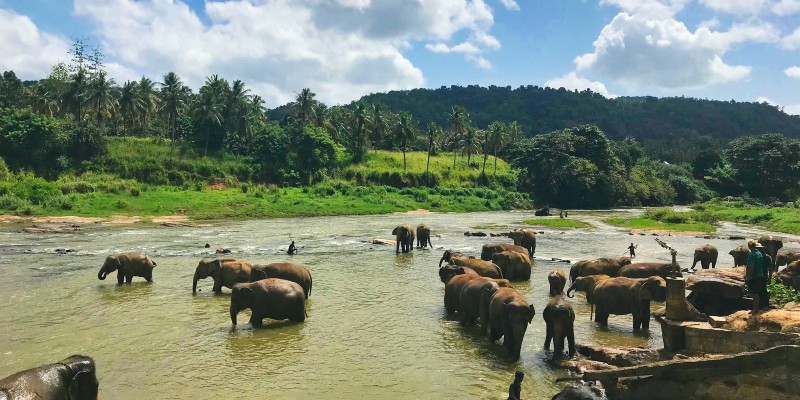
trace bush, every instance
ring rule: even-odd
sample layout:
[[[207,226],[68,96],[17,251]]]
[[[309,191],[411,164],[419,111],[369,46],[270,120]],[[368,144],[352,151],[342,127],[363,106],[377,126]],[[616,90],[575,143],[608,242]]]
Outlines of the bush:
[[[768,285],[767,289],[771,300],[780,307],[781,307],[790,302],[800,303],[800,294],[791,287],[784,284],[774,277]]]

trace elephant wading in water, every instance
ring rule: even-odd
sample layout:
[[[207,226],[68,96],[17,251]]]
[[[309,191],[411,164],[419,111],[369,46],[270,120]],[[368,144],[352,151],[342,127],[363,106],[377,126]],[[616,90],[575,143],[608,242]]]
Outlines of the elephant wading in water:
[[[429,227],[425,224],[421,224],[417,226],[416,232],[417,248],[426,248],[429,244],[432,249],[433,247],[432,243],[430,239],[431,231]]]
[[[414,229],[411,225],[407,224],[403,224],[396,227],[392,232],[396,239],[396,253],[401,253],[399,252],[407,253],[413,249],[415,237]]]
[[[568,352],[571,359],[575,354],[574,324],[575,314],[571,304],[562,296],[556,296],[549,301],[542,314],[546,324],[546,338],[544,348],[549,351],[551,339],[555,341],[554,346],[553,360],[557,360],[563,356],[564,348],[564,340],[568,340]]]
[[[461,324],[465,326],[469,326],[473,324],[477,318],[482,317],[481,310],[481,302],[485,293],[494,293],[501,287],[512,287],[510,282],[505,279],[494,279],[482,277],[468,281],[463,287],[460,292],[459,299],[460,307],[459,312]],[[485,319],[481,320],[482,325],[486,326]]]
[[[304,322],[306,316],[305,309],[305,297],[302,287],[297,283],[282,279],[268,278],[250,283],[241,283],[234,285],[231,296],[230,311],[231,322],[236,325],[239,311],[250,308],[251,312],[250,324],[255,327],[261,326],[264,318],[279,320],[288,319],[295,322]]]
[[[526,254],[512,251],[505,251],[493,254],[491,261],[501,269],[503,278],[513,281],[522,281],[530,279],[532,266],[530,258]]]
[[[709,265],[713,268],[715,268],[718,256],[718,250],[714,246],[710,244],[706,244],[695,249],[693,263],[690,269],[694,270],[698,260],[701,264],[701,269],[708,269]]]
[[[649,329],[650,311],[650,301],[664,302],[666,298],[666,282],[661,277],[653,277],[645,279],[635,279],[623,277],[617,277],[604,280],[596,284],[593,294],[592,299],[596,307],[595,321],[603,325],[607,325],[609,314],[621,315],[632,314],[633,318],[633,330]]]
[[[533,305],[529,305],[524,297],[513,288],[499,288],[489,301],[489,324],[490,328],[489,337],[490,341],[494,342],[502,337],[511,362],[516,362],[520,357],[522,343],[528,324],[530,324],[535,314],[535,310]]]
[[[612,258],[602,258],[590,260],[585,260],[579,261],[572,265],[570,269],[570,279],[573,283],[577,277],[593,275],[607,275],[611,277],[615,277],[619,275],[619,271],[622,267],[631,263],[630,257],[624,256],[626,257]]]
[[[146,255],[138,252],[126,252],[113,255],[107,257],[97,276],[101,280],[105,280],[106,276],[116,270],[117,272],[117,280],[120,285],[124,282],[131,284],[134,275],[145,278],[148,282],[152,282],[152,270],[156,267],[156,263]]]
[[[670,276],[672,269],[672,263],[657,263],[644,262],[640,263],[633,263],[622,267],[619,271],[619,276],[631,278],[648,278],[654,276],[658,276],[664,279]],[[680,271],[680,266],[678,266],[678,271],[677,276],[682,277],[682,273]]]
[[[200,261],[196,269],[193,280],[193,293],[196,292],[198,280],[211,276],[214,281],[213,291],[220,294],[223,286],[232,289],[236,283],[246,283],[250,281],[251,270],[252,266],[245,261],[233,259],[221,259],[219,260],[204,260]]]
[[[735,248],[728,253],[733,257],[734,261],[734,267],[738,266],[742,266],[746,265],[746,261],[748,256],[750,252],[749,248],[745,245],[740,245]]]
[[[572,291],[580,291],[585,292],[586,299],[590,306],[590,313],[589,317],[591,321],[594,310],[593,293],[596,286],[599,282],[612,278],[607,275],[589,275],[591,276],[579,277],[575,280],[567,291],[567,297],[573,298]]]
[[[446,283],[444,297],[444,303],[445,309],[448,314],[454,313],[460,309],[460,294],[462,289],[470,280],[481,278],[479,275],[473,274],[461,274],[453,277]]]
[[[458,275],[469,274],[478,275],[476,272],[469,268],[465,267],[461,267],[454,265],[449,264],[439,268],[439,273],[440,279],[442,283],[446,284],[454,277]]]
[[[312,288],[312,279],[310,271],[302,265],[294,263],[273,263],[264,265],[254,265],[251,267],[250,282],[254,282],[260,280],[270,278],[276,278],[288,280],[299,284],[303,289],[305,298],[309,298]]]
[[[446,260],[455,266],[462,267],[469,269],[481,276],[492,278],[504,278],[501,268],[497,265],[491,262],[464,256],[460,254],[455,255],[449,250],[445,252],[440,261],[440,265],[443,260]],[[441,275],[441,267],[440,269],[440,277]]]
[[[528,252],[529,257],[533,258],[536,248],[536,232],[526,229],[516,229],[509,233],[509,237],[513,240],[515,245],[525,248]]]
[[[556,269],[548,274],[549,290],[549,295],[554,296],[563,294],[566,282],[566,275],[564,271],[560,269]]]
[[[524,254],[528,254],[528,250],[522,247],[513,244],[505,243],[499,244],[486,244],[482,246],[481,259],[486,261],[490,261],[495,253],[506,251],[513,251]]]
[[[39,399],[45,399],[93,400],[97,400],[99,384],[96,377],[96,369],[93,359],[86,356],[74,355],[57,363],[44,365],[16,373],[0,380],[0,399],[16,400]]]

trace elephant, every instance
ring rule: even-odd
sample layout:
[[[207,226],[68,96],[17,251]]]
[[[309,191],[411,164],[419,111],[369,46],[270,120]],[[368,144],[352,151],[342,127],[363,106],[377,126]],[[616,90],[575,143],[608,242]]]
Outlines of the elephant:
[[[501,268],[497,265],[491,262],[464,256],[459,253],[454,254],[447,250],[440,261],[441,266],[441,261],[447,259],[450,264],[460,267],[464,267],[470,269],[479,275],[492,278],[504,278]]]
[[[637,262],[622,267],[619,271],[619,276],[631,278],[648,278],[654,276],[658,276],[664,279],[671,276],[672,272],[672,262],[666,263],[644,262],[639,263]],[[682,273],[680,272],[680,268],[678,265],[678,271],[677,276],[682,277]]]
[[[511,251],[503,251],[492,255],[492,262],[499,267],[502,272],[502,277],[514,281],[522,281],[530,279],[532,266],[531,261],[527,254]]]
[[[407,224],[402,224],[393,229],[392,233],[396,238],[396,253],[401,253],[399,252],[407,253],[413,249],[415,237],[414,229],[411,225]]]
[[[299,284],[303,289],[306,299],[310,296],[313,280],[310,272],[305,266],[294,263],[272,263],[264,265],[252,265],[250,277],[250,282],[254,282],[258,280],[269,278],[278,278],[288,280]]]
[[[460,291],[459,300],[460,307],[459,312],[462,326],[468,326],[473,324],[477,318],[481,316],[481,303],[482,297],[485,292],[492,292],[492,294],[501,287],[512,287],[510,282],[505,279],[494,279],[482,277],[468,281]],[[482,324],[485,325],[485,320],[481,320]]]
[[[119,285],[123,284],[123,281],[128,284],[132,283],[133,276],[144,277],[148,282],[152,282],[152,270],[156,267],[156,263],[146,255],[138,252],[124,252],[107,257],[97,276],[101,280],[105,280],[106,276],[117,269],[117,280]]]
[[[481,276],[471,269],[467,267],[462,267],[450,264],[446,265],[446,266],[439,268],[439,273],[440,279],[443,283],[447,284],[454,276],[465,274],[471,274]]]
[[[443,253],[442,257],[439,262],[439,267],[441,268],[443,262],[450,262],[454,259],[459,258],[463,259],[465,258],[474,259],[474,257],[470,256],[468,256],[458,251],[452,250],[447,250]]]
[[[429,244],[432,249],[433,247],[432,243],[430,239],[431,232],[429,227],[425,224],[421,224],[416,227],[417,247],[420,248],[426,248]]]
[[[776,268],[782,266],[787,265],[795,261],[800,260],[800,248],[794,247],[789,248],[785,247],[778,250],[775,266]]]
[[[480,278],[480,276],[476,274],[462,274],[455,276],[447,282],[445,287],[444,302],[445,309],[448,314],[452,314],[460,309],[460,293],[464,286],[470,281],[474,279]]]
[[[543,318],[546,324],[546,337],[544,345],[545,350],[549,350],[551,340],[554,340],[555,347],[552,359],[557,360],[563,356],[564,348],[564,340],[568,340],[568,352],[571,359],[575,354],[574,324],[575,313],[570,302],[563,297],[562,294],[551,299],[548,303],[543,312]]]
[[[746,261],[750,252],[749,248],[745,245],[740,245],[735,248],[728,253],[733,257],[734,261],[734,267],[746,265]]]
[[[777,272],[777,268],[775,262],[777,259],[777,254],[779,250],[783,247],[783,242],[782,238],[774,236],[768,235],[764,235],[759,238],[758,242],[764,246],[764,251],[769,254],[772,261],[771,265],[769,266],[770,274]]]
[[[192,292],[196,292],[198,280],[211,276],[214,281],[213,291],[220,294],[223,286],[232,289],[236,283],[246,283],[250,281],[251,270],[252,266],[247,262],[242,260],[230,259],[207,260],[203,259],[199,263],[194,274]]]
[[[511,362],[516,362],[520,357],[522,343],[527,327],[532,321],[535,315],[535,309],[533,305],[529,305],[526,299],[517,291],[513,288],[499,288],[490,299],[488,317],[490,330],[489,335],[490,342],[494,342],[504,336],[504,344],[507,350]]]
[[[548,274],[549,290],[549,295],[552,296],[563,294],[566,282],[566,275],[564,271],[560,269],[556,269]]]
[[[231,250],[226,248],[217,248],[215,251],[216,254],[226,254],[231,253]]]
[[[594,310],[594,304],[592,300],[594,289],[599,282],[612,278],[607,275],[589,275],[591,276],[580,277],[576,278],[567,291],[567,295],[569,298],[573,298],[572,291],[582,291],[586,293],[586,299],[590,306],[590,313],[589,317],[591,321]]]
[[[525,254],[528,254],[528,250],[523,247],[512,244],[506,243],[499,244],[486,244],[482,246],[481,259],[486,261],[490,261],[495,253],[498,253],[504,251],[513,251]]]
[[[585,260],[579,261],[572,265],[570,269],[570,279],[573,283],[578,276],[600,275],[607,275],[613,277],[619,276],[619,271],[622,267],[631,263],[630,257],[624,256],[625,257],[611,258],[601,258],[590,260]]]
[[[237,316],[240,311],[249,308],[251,312],[250,324],[255,327],[261,326],[264,318],[279,320],[287,319],[296,322],[304,322],[306,317],[305,306],[305,295],[301,286],[294,282],[277,278],[267,278],[255,282],[235,284],[232,290],[230,306],[230,315],[233,326],[237,325]]]
[[[715,268],[718,256],[718,250],[713,245],[709,244],[704,245],[699,247],[694,250],[694,256],[693,263],[690,269],[694,269],[698,261],[701,263],[701,269],[708,269],[710,263],[711,268]]]
[[[509,233],[509,237],[513,239],[515,245],[520,246],[527,249],[529,257],[533,258],[536,248],[536,232],[526,229],[515,229]]]
[[[551,400],[606,400],[607,398],[602,390],[594,386],[590,387],[584,384],[584,385],[566,387],[560,392],[552,397]]]
[[[666,300],[666,283],[662,277],[652,277],[645,279],[638,279],[623,277],[613,277],[597,283],[592,296],[592,300],[596,307],[595,321],[603,325],[607,325],[609,314],[622,315],[633,314],[633,330],[649,329],[650,311],[650,301],[662,302]]]
[[[0,399],[7,399],[11,400],[18,399],[59,399],[82,400],[97,400],[99,384],[96,377],[96,367],[94,361],[91,357],[80,355],[73,355],[59,362],[45,365],[18,372],[0,380]]]
[[[535,216],[551,216],[550,210],[549,207],[544,207],[535,211]]]

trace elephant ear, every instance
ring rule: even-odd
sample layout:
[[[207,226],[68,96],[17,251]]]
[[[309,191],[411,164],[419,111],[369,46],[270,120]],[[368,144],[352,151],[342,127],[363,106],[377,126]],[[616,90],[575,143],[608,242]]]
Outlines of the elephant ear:
[[[652,286],[657,283],[654,281],[648,280],[642,284],[639,289],[639,299],[642,300],[652,300],[651,287]]]
[[[222,268],[222,260],[215,260],[211,262],[210,261],[208,268],[208,274],[211,275],[216,271]]]
[[[259,269],[253,268],[251,271],[251,282],[254,282],[260,280],[267,279],[268,277],[267,273],[263,269]]]
[[[92,399],[97,398],[98,383],[90,370],[81,370],[76,372],[72,379],[67,383],[68,399]]]
[[[392,233],[393,235],[397,235],[398,233],[398,229],[399,231],[400,227],[397,227],[393,229]]]

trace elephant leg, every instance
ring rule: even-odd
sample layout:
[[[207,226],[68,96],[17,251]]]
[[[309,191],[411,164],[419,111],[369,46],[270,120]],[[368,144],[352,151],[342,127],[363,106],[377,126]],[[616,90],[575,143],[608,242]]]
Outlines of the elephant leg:
[[[513,357],[514,349],[514,342],[515,344],[514,336],[513,332],[508,332],[504,334],[504,339],[503,343],[506,348],[508,353],[510,357]]]
[[[132,273],[128,272],[125,276],[126,284],[130,284],[132,283],[133,275]]]
[[[716,261],[715,259],[711,261],[711,268],[714,269],[715,269]]]
[[[690,269],[695,269],[696,265],[698,261],[698,259],[695,259],[693,262],[693,263]]]
[[[551,341],[553,338],[553,331],[552,322],[550,321],[546,321],[546,337],[544,345],[544,349],[549,351],[550,347]]]
[[[117,273],[117,277],[118,285],[122,285],[124,283],[125,277],[124,273],[120,270],[118,270]]]
[[[567,332],[568,350],[570,358],[574,357],[576,350],[575,346],[574,327],[572,323],[570,323],[567,327]]]
[[[221,277],[220,279],[214,278],[214,285],[212,291],[215,293],[219,294],[223,291],[222,290],[223,283]]]
[[[152,277],[152,271],[148,272],[147,272],[144,277],[147,281],[148,282],[153,282]]]
[[[396,253],[400,253],[401,239],[398,237],[396,237]]]
[[[633,315],[633,330],[635,331],[639,331],[641,326],[641,321],[639,316]]]
[[[500,339],[503,335],[503,333],[498,329],[494,326],[490,326],[489,337],[490,342],[494,343],[495,342]]]
[[[259,327],[263,325],[263,317],[258,312],[250,310],[252,311],[251,316],[250,322],[253,327]]]
[[[646,302],[646,304],[643,304],[643,312],[641,318],[641,323],[642,329],[647,330],[649,330],[650,314],[650,306],[649,302]]]

